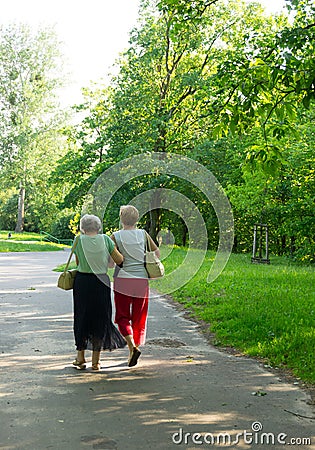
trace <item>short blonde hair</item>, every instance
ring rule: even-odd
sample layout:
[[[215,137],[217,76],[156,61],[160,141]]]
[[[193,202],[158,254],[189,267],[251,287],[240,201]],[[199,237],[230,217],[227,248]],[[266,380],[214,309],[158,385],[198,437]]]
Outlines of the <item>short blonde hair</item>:
[[[81,219],[80,222],[80,228],[81,232],[95,232],[99,233],[102,229],[102,225],[101,221],[98,216],[85,214]]]
[[[121,222],[125,225],[133,226],[134,225],[138,222],[139,218],[139,214],[138,209],[131,205],[122,205],[120,209],[120,216]]]

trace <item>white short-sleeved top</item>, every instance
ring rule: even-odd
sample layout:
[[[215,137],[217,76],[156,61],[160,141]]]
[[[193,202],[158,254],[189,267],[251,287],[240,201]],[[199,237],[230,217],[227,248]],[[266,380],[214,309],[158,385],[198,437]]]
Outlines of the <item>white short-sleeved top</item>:
[[[124,257],[123,267],[116,274],[117,277],[122,278],[148,278],[146,270],[144,266],[144,260],[146,241],[146,237],[145,230],[141,229],[134,229],[130,230],[121,230],[114,233],[115,240],[119,251]]]

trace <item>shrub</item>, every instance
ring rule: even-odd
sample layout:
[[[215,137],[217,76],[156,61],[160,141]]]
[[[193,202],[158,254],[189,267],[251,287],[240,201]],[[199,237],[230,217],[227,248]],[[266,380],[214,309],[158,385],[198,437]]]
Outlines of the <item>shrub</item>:
[[[73,218],[73,214],[69,214],[61,217],[52,224],[51,230],[51,234],[55,237],[59,239],[73,239],[73,234],[71,230],[70,229],[70,222]]]

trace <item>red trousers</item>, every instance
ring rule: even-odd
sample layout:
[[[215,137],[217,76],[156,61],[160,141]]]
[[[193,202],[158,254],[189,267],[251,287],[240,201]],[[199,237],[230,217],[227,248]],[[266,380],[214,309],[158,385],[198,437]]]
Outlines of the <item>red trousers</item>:
[[[117,323],[120,333],[124,336],[130,335],[133,336],[136,347],[145,343],[148,308],[149,287],[147,279],[133,278],[120,278],[116,277],[114,280],[114,298],[116,311],[115,316],[115,322]]]

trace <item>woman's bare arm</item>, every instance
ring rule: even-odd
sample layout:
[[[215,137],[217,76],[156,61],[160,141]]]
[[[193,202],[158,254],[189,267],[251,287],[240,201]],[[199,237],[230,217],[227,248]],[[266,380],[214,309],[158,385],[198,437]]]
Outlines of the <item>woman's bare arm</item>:
[[[115,262],[113,258],[112,258],[110,254],[109,259],[108,267],[111,268],[115,267]],[[111,235],[110,237],[115,244],[115,247],[117,251],[116,245],[117,247],[116,241],[114,235]]]
[[[123,255],[118,251],[116,246],[110,255],[113,261],[118,265],[120,265],[123,261]]]

